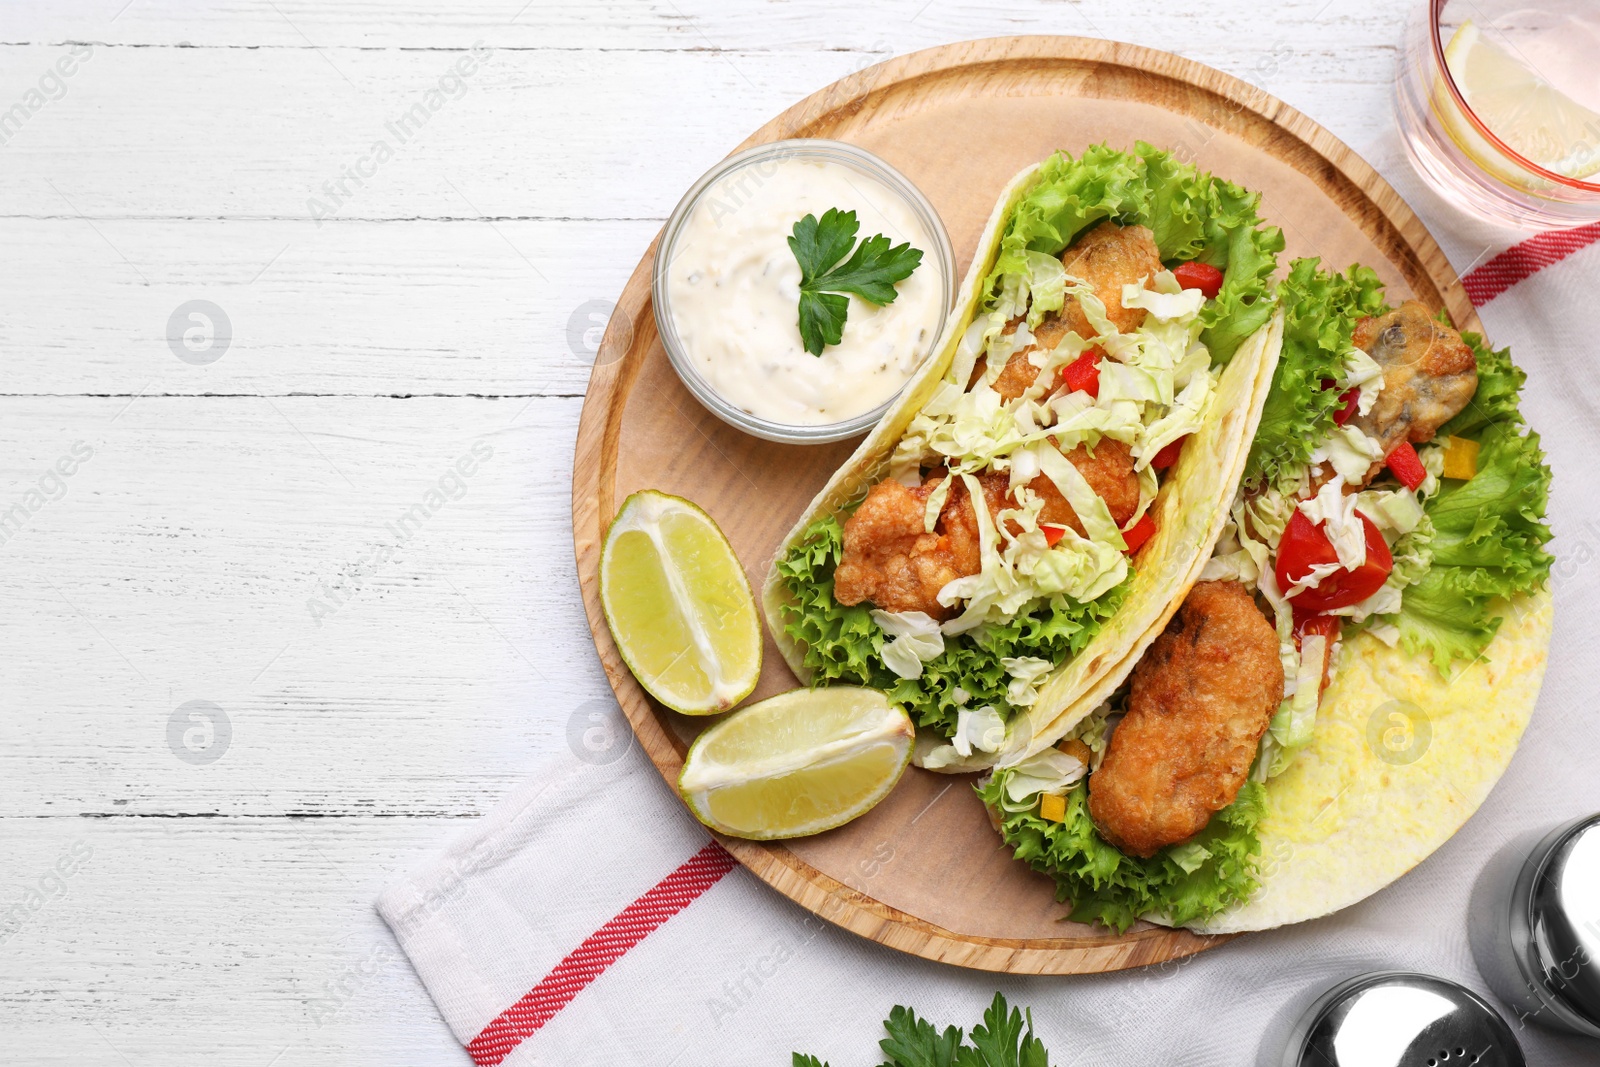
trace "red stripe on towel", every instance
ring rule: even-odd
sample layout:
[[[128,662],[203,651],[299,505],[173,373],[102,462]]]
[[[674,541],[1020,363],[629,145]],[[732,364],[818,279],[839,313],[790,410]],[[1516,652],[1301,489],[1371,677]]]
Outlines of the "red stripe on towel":
[[[1507,249],[1467,274],[1463,279],[1464,287],[1473,304],[1480,307],[1516,284],[1545,268],[1600,240],[1600,222],[1573,229],[1552,231],[1540,234]]]
[[[638,943],[714,885],[738,864],[729,852],[714,840],[615,916],[550,971],[529,992],[488,1025],[466,1046],[475,1063],[482,1067],[492,1067],[501,1063],[517,1046],[563,1009],[577,994]]]

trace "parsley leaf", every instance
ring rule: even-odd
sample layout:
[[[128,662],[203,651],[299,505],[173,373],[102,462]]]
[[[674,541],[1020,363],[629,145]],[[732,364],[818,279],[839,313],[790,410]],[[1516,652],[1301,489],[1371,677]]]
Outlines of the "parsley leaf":
[[[827,210],[820,221],[811,213],[796,223],[787,241],[802,271],[798,324],[806,351],[819,357],[826,345],[840,344],[848,310],[847,292],[879,306],[892,303],[898,295],[894,285],[910,276],[920,264],[924,253],[906,243],[893,247],[882,233],[855,244],[860,225],[854,211],[842,211],[836,208]]]
[[[969,1038],[972,1048],[962,1050],[957,1059],[958,1067],[1048,1067],[1048,1052],[1033,1034],[1031,1009],[1026,1017],[1016,1008],[1009,1008],[1005,999],[998,991],[991,1005],[984,1013],[983,1023],[974,1027]]]
[[[997,992],[981,1023],[973,1027],[970,1037],[965,1042],[960,1028],[949,1026],[941,1032],[930,1021],[918,1017],[913,1009],[896,1005],[883,1025],[890,1036],[880,1041],[880,1049],[887,1058],[882,1067],[1049,1067],[1048,1051],[1034,1035],[1031,1015],[1009,1007],[1003,995]],[[828,1067],[814,1056],[792,1053],[792,1067]]]
[[[928,1020],[919,1018],[912,1009],[896,1005],[883,1025],[890,1036],[880,1041],[880,1048],[889,1060],[883,1067],[953,1067],[956,1053],[961,1044],[962,1032],[954,1026],[948,1027],[941,1033]]]

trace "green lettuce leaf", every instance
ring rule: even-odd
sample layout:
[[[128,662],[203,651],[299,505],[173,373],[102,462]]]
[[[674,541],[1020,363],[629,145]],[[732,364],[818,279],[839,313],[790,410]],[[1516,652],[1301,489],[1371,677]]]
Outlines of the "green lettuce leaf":
[[[1544,587],[1554,560],[1546,548],[1552,535],[1544,520],[1551,476],[1536,433],[1521,431],[1524,421],[1517,404],[1527,375],[1513,364],[1508,349],[1490,350],[1478,334],[1462,333],[1463,340],[1473,349],[1478,361],[1478,387],[1471,402],[1439,431],[1435,444],[1452,435],[1479,442],[1477,473],[1468,481],[1446,480],[1426,505],[1427,537],[1419,553],[1428,559],[1427,571],[1404,589],[1400,613],[1385,618],[1399,627],[1401,646],[1412,654],[1430,656],[1439,672],[1448,674],[1456,662],[1478,659],[1498,631],[1511,598]]]
[[[919,679],[902,679],[889,670],[881,658],[885,636],[871,618],[869,605],[841,606],[832,595],[832,574],[843,554],[841,520],[831,516],[815,521],[776,566],[791,599],[784,607],[785,632],[803,646],[805,666],[813,672],[813,685],[836,683],[863,685],[884,690],[891,700],[905,707],[919,727],[931,728],[946,738],[954,733],[960,708],[991,704],[1005,716],[1014,714],[1005,696],[1011,677],[1001,661],[1016,656],[1040,657],[1058,664],[1080,651],[1125,600],[1128,581],[1087,605],[1058,597],[1002,625],[983,625],[967,633],[946,638],[944,652],[925,664]],[[968,695],[964,705],[956,701],[957,689]]]
[[[1159,914],[1179,925],[1208,918],[1249,897],[1257,887],[1255,871],[1260,845],[1257,828],[1265,812],[1265,785],[1248,781],[1230,806],[1217,813],[1192,843],[1209,854],[1195,865],[1199,850],[1186,846],[1177,858],[1169,848],[1148,859],[1128,856],[1101,839],[1088,813],[1086,785],[1079,785],[1066,794],[1066,816],[1060,823],[1041,818],[1034,802],[1018,811],[1005,795],[1005,784],[1011,772],[1002,768],[977,788],[981,799],[1001,816],[1001,834],[1016,858],[1057,881],[1057,899],[1069,904],[1073,921],[1098,922],[1123,932],[1141,916]],[[1188,871],[1180,857],[1195,868]]]
[[[1344,360],[1356,324],[1361,318],[1386,312],[1381,283],[1373,270],[1357,265],[1341,275],[1322,271],[1316,258],[1295,260],[1278,296],[1286,315],[1281,354],[1247,463],[1245,482],[1250,489],[1278,485],[1299,475],[1315,446],[1332,428],[1341,388],[1322,388],[1324,379],[1342,383],[1345,377]]]
[[[1521,435],[1510,420],[1488,424],[1478,432],[1480,447],[1477,475],[1465,482],[1447,481],[1425,509],[1434,531],[1429,545],[1430,566],[1418,581],[1404,589],[1400,614],[1388,618],[1399,627],[1402,645],[1411,654],[1429,655],[1440,672],[1448,673],[1455,660],[1475,660],[1498,632],[1508,599],[1544,586],[1553,560],[1546,547],[1552,533],[1544,522],[1550,479],[1537,434]]]
[[[1201,316],[1206,325],[1200,336],[1216,363],[1226,362],[1243,342],[1269,321],[1276,306],[1271,278],[1277,269],[1277,253],[1285,249],[1281,229],[1261,227],[1257,212],[1260,195],[1213,177],[1209,182],[1213,206],[1206,219],[1204,236],[1205,252],[1198,258],[1224,271],[1224,282],[1217,296],[1208,302]]]
[[[804,647],[804,663],[813,674],[813,686],[839,682],[888,689],[899,679],[881,662],[882,630],[872,621],[868,604],[845,607],[833,597],[833,572],[842,556],[842,526],[839,518],[831,516],[815,521],[775,565],[792,600],[784,606],[785,632]]]
[[[1141,141],[1130,154],[1103,145],[1090,146],[1079,158],[1059,151],[1042,164],[1037,184],[1017,205],[1001,241],[999,257],[983,288],[994,294],[1005,275],[1026,276],[1028,250],[1058,256],[1084,229],[1108,218],[1125,225],[1144,224],[1152,230],[1163,261],[1171,264],[1198,258],[1224,271],[1223,288],[1202,312],[1202,336],[1216,364],[1227,363],[1244,339],[1270,319],[1274,303],[1270,279],[1284,243],[1280,229],[1261,225],[1258,195],[1197,169]]]
[[[1438,438],[1456,436],[1475,439],[1486,426],[1497,423],[1520,426],[1524,421],[1518,409],[1519,396],[1527,375],[1511,361],[1509,348],[1489,349],[1480,334],[1465,332],[1461,337],[1475,352],[1478,363],[1478,386],[1473,398],[1465,408],[1439,430]]]

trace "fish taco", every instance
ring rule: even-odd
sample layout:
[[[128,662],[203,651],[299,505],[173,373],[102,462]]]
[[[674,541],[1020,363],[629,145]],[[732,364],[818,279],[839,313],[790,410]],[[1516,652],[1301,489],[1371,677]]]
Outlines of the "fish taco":
[[[1398,877],[1446,840],[1476,808],[1508,763],[1539,693],[1551,628],[1549,528],[1543,523],[1550,477],[1538,440],[1518,410],[1524,375],[1509,358],[1412,299],[1390,308],[1375,273],[1358,265],[1339,275],[1299,259],[1280,287],[1283,344],[1220,536],[1194,583],[1119,664],[1079,691],[1062,717],[1074,723],[1053,750],[988,775],[978,789],[1014,856],[1053,878],[1072,918],[1124,929],[1140,918],[1214,933],[1259,929],[1316,917],[1360,900]]]
[[[1259,219],[1257,195],[1141,143],[1131,153],[1095,146],[1076,157],[1062,151],[1017,176],[1002,194],[959,292],[941,343],[896,403],[805,512],[779,550],[764,588],[764,609],[779,648],[802,681],[879,687],[910,713],[918,729],[915,762],[928,769],[957,772],[1055,755],[1050,746],[1073,726],[1077,697],[1120,663],[1197,576],[1223,528],[1276,359],[1281,331],[1273,281],[1283,235]]]

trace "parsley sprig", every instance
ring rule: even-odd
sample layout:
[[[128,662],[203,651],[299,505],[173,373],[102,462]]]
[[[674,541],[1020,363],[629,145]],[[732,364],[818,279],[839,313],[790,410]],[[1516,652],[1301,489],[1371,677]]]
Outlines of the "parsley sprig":
[[[1048,1052],[1034,1035],[1031,1015],[1009,1007],[1003,995],[997,992],[991,1005],[984,1013],[982,1023],[973,1027],[970,1037],[964,1043],[961,1029],[952,1026],[940,1031],[929,1021],[918,1017],[913,1010],[902,1006],[894,1007],[884,1025],[889,1037],[879,1043],[887,1061],[882,1067],[1049,1067]],[[814,1056],[793,1053],[791,1067],[829,1067]]]
[[[898,295],[894,285],[910,276],[922,260],[923,252],[905,243],[891,247],[889,239],[880,233],[855,244],[859,223],[854,211],[827,210],[820,221],[810,213],[795,224],[788,243],[803,272],[797,322],[806,351],[819,357],[825,346],[840,343],[848,311],[848,292],[879,306],[892,303]]]

